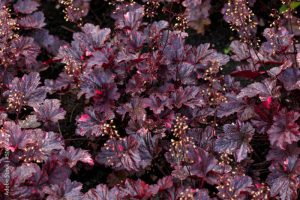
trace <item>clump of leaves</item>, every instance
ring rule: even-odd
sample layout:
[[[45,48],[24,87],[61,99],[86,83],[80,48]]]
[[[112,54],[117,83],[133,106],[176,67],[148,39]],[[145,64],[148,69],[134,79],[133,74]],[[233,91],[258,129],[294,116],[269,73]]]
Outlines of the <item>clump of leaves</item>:
[[[115,23],[108,29],[91,21],[91,14],[99,21],[95,13],[90,8],[90,1],[59,1],[67,20],[79,26],[78,31],[74,31],[70,43],[60,40],[59,36],[49,34],[39,0],[0,1],[0,92],[0,199],[82,199],[86,200],[160,199],[272,199],[293,200],[298,198],[300,177],[299,144],[300,137],[299,122],[300,56],[295,27],[297,4],[293,1],[282,1],[283,6],[271,15],[276,17],[270,27],[266,26],[268,22],[251,11],[261,4],[255,1],[233,0],[225,2],[221,12],[231,28],[237,31],[238,37],[232,40],[226,55],[214,49],[214,45],[207,43],[194,46],[186,43],[191,33],[185,29],[189,26],[204,34],[204,27],[210,23],[210,15],[212,1],[178,0],[163,0],[131,2],[116,0],[106,4],[115,8],[111,16]],[[107,173],[103,177],[85,181],[80,178],[78,173],[90,173],[94,170]],[[223,70],[233,63],[237,67],[230,73]],[[163,15],[159,17],[152,12],[162,8]],[[258,153],[257,146],[261,147],[262,154]],[[85,24],[85,15],[89,19]]]

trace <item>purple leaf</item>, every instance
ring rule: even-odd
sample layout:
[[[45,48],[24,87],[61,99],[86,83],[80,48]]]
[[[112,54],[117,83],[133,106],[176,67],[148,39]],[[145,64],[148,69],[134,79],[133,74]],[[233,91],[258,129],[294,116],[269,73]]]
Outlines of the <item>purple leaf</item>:
[[[42,188],[47,182],[47,176],[42,176],[42,172],[40,168],[37,164],[33,163],[28,163],[18,167],[14,170],[13,171],[11,175],[11,180],[13,181],[13,185],[10,189],[10,198],[13,199],[21,199],[19,198],[28,199],[41,199],[43,196]]]
[[[20,37],[17,39],[13,40],[12,45],[11,43],[12,52],[14,55],[17,61],[22,62],[27,66],[29,66],[36,63],[36,59],[40,52],[40,47],[34,42],[33,38],[29,37]]]
[[[6,121],[3,123],[3,127],[1,130],[0,138],[1,138],[0,142],[1,148],[4,148],[13,152],[17,150],[18,149],[24,149],[28,143],[30,143],[32,140],[31,136],[25,133],[21,130],[20,126],[14,123],[15,122]],[[6,138],[8,138],[9,136],[9,141],[7,142]]]
[[[261,83],[262,82],[257,82],[253,83],[242,89],[240,93],[238,94],[237,98],[242,98],[246,96],[249,97],[253,97],[257,95],[258,95],[261,101],[265,101],[270,96],[274,98],[278,97],[279,93],[279,86],[276,86],[276,80],[270,80],[266,79]]]
[[[300,116],[299,112],[290,111],[289,113],[286,109],[282,109],[278,114],[274,116],[273,121],[274,121],[272,126],[271,127],[267,132],[269,135],[270,144],[278,146],[279,148],[284,149],[286,148],[287,144],[291,144],[300,140],[300,135],[299,126],[296,122]]]
[[[227,102],[224,102],[219,105],[217,109],[217,115],[219,118],[226,117],[233,114],[234,113],[244,111],[247,106],[247,105],[242,99],[238,99],[235,94],[229,93],[225,96],[227,97]]]
[[[24,17],[19,20],[18,21],[19,25],[25,29],[39,29],[45,26],[46,24],[44,23],[45,19],[43,12],[40,11]]]
[[[230,49],[234,54],[231,58],[236,61],[240,61],[249,59],[250,55],[251,56],[248,45],[237,40],[233,40],[235,41],[232,41],[229,47]]]
[[[92,136],[97,136],[95,137],[102,135],[102,133],[101,128],[103,124],[103,119],[100,117],[104,117],[95,112],[95,111],[92,107],[88,107],[85,109],[85,113],[83,114],[78,118],[77,119],[77,125],[76,134],[83,136],[91,137]]]
[[[75,149],[73,146],[69,146],[66,150],[60,151],[60,155],[63,159],[68,164],[70,168],[74,167],[79,161],[85,163],[89,164],[90,165],[94,165],[94,162],[90,154],[87,150],[85,150],[78,148]]]
[[[33,72],[28,75],[24,75],[21,79],[19,78],[14,78],[10,85],[9,86],[9,90],[5,92],[4,91],[4,95],[8,97],[9,108],[13,108],[17,110],[15,111],[19,111],[22,107],[27,105],[33,107],[38,104],[42,102],[45,98],[46,97],[47,89],[46,87],[39,87],[40,83],[40,77],[39,73]]]
[[[72,46],[76,44],[86,48],[84,50],[94,51],[94,49],[97,49],[103,46],[106,41],[109,38],[111,30],[108,28],[100,29],[99,26],[96,26],[92,24],[85,24],[82,28],[82,32],[76,33],[73,35],[74,43],[72,43]]]
[[[278,195],[280,196],[280,199],[285,200],[290,200],[297,199],[297,189],[299,189],[299,177],[300,161],[297,155],[292,157],[288,157],[283,163],[276,163],[270,166],[269,169],[271,172],[268,177],[266,181],[269,184],[271,188],[271,196],[274,197]]]
[[[72,4],[70,5],[65,7],[66,15],[66,20],[72,22],[80,22],[81,18],[87,15],[89,11],[90,7],[90,0],[74,0],[68,4]],[[63,0],[59,0],[60,3],[65,3]]]
[[[130,29],[135,30],[133,29],[138,29],[141,24],[142,19],[144,14],[144,8],[138,4],[134,3],[135,4],[124,5],[126,4],[121,4],[117,6],[116,11],[116,12],[111,15],[114,20],[115,18],[115,27],[119,29]]]
[[[52,132],[45,132],[40,129],[31,129],[27,130],[23,130],[24,134],[29,136],[30,140],[22,150],[25,150],[21,152],[17,152],[18,156],[19,154],[19,159],[25,161],[23,162],[27,162],[34,161],[39,163],[46,160],[51,156],[51,154],[57,151],[64,149],[64,145],[61,137],[59,134]]]
[[[229,199],[233,197],[237,198],[238,199],[245,199],[246,194],[251,192],[252,180],[249,176],[243,176],[237,175],[235,176],[230,178],[225,181],[229,183],[224,187],[217,187],[219,191],[218,196],[223,199]]]
[[[116,77],[112,73],[98,69],[95,69],[90,73],[83,76],[82,77],[82,83],[80,89],[82,90],[79,92],[79,96],[83,94],[85,94],[86,98],[88,99],[97,95],[100,95],[101,92],[104,92],[104,90],[108,89],[109,85],[114,85],[115,88],[114,79]]]
[[[71,84],[73,81],[70,76],[63,72],[62,71],[59,75],[59,77],[55,80],[46,79],[45,81],[45,85],[46,87],[51,89],[50,93],[52,93],[56,91],[61,91],[59,90],[67,89]]]
[[[247,122],[248,123],[239,123],[239,121],[236,125],[228,124],[223,125],[224,134],[220,135],[217,139],[215,145],[215,150],[220,153],[222,152],[233,153],[238,163],[246,158],[247,158],[247,154],[252,151],[251,147],[250,142],[255,131],[251,124]]]
[[[122,115],[123,120],[127,112],[128,113],[131,119],[131,121],[136,121],[140,122],[145,121],[146,117],[146,112],[144,108],[144,103],[142,98],[134,97],[130,102],[123,105],[118,108],[117,112]]]
[[[60,46],[65,45],[65,42],[61,40],[56,36],[50,35],[48,30],[44,29],[39,29],[35,30],[32,36],[37,43],[41,45],[40,46],[44,48],[50,53],[54,55],[56,55],[57,54],[60,47]]]
[[[148,108],[154,112],[154,114],[159,114],[163,111],[165,106],[168,106],[168,99],[166,96],[158,95],[157,95],[153,94],[155,95],[150,95],[149,98],[144,99],[143,102],[143,106],[146,108]]]
[[[101,152],[97,155],[96,160],[98,163],[103,164],[107,166],[112,166],[113,168],[118,170],[125,169],[129,171],[138,171],[146,167],[144,162],[142,162],[141,157],[139,150],[140,142],[132,135],[131,135],[127,137],[119,140],[113,139],[108,140],[105,144],[104,147],[101,148]]]
[[[286,160],[289,157],[296,156],[294,155],[299,156],[300,154],[300,146],[299,148],[296,142],[293,143],[288,145],[287,145],[286,149],[281,149],[277,147],[273,146],[269,151],[267,156],[266,157],[268,161],[273,161],[282,162]]]
[[[288,32],[286,28],[282,27],[278,27],[277,29],[275,28],[267,28],[265,29],[263,34],[264,36],[267,40],[267,42],[264,42],[261,46],[260,51],[268,55],[269,54],[271,54],[280,53],[288,50],[288,48],[292,49],[293,45],[293,35]],[[276,34],[276,38],[275,36]]]
[[[51,185],[56,184],[54,185],[58,185],[65,181],[70,177],[71,173],[71,169],[67,166],[60,160],[58,160],[56,156],[52,156],[54,157],[50,157],[42,167],[42,172],[44,176],[48,177],[49,184]]]
[[[101,184],[100,184],[95,187],[97,188],[90,189],[88,192],[84,194],[84,196],[83,200],[121,200],[124,196],[125,194],[122,193],[119,189],[120,188],[114,187],[110,189],[105,185]]]
[[[299,90],[300,88],[300,70],[294,67],[292,67],[285,70],[279,75],[278,79],[282,82],[285,89],[289,91],[291,91],[297,89]]]
[[[125,194],[127,194],[124,196],[130,199],[131,198],[147,199],[149,198],[153,195],[152,191],[154,190],[150,190],[150,186],[146,183],[143,181],[139,179],[136,181],[132,181],[134,180],[127,179],[124,184],[124,187],[120,190]]]
[[[56,99],[47,99],[41,104],[39,104],[34,106],[34,110],[38,119],[42,121],[47,123],[49,122],[53,122],[55,123],[59,121],[57,120],[61,120],[64,119],[66,112],[61,108],[60,107],[60,101]]]
[[[202,149],[199,149],[198,154],[199,158],[194,157],[196,155],[192,155],[191,157],[194,162],[190,165],[189,170],[192,176],[193,175],[194,175],[202,179],[208,183],[214,185],[212,184],[216,184],[218,181],[217,173],[216,169],[215,169],[217,165],[217,161],[214,157],[213,155]]]
[[[184,87],[186,88],[181,87],[171,94],[171,100],[170,100],[172,103],[176,108],[180,108],[184,105],[185,105],[193,109],[196,107],[201,107],[205,105],[204,102],[201,92],[199,87],[191,86]]]
[[[40,5],[36,1],[32,0],[18,0],[17,3],[15,3],[13,7],[14,7],[14,11],[17,12],[24,14],[30,14],[35,11],[37,10],[37,9]]]
[[[21,128],[25,129],[36,128],[40,126],[42,124],[38,122],[36,115],[29,115],[23,120],[19,120],[18,122]]]
[[[47,196],[46,200],[54,200],[61,199],[70,200],[77,199],[81,199],[83,198],[83,194],[80,192],[82,188],[82,184],[76,181],[72,182],[71,181],[70,179],[65,180],[67,181],[62,182],[57,185],[46,186],[42,191],[49,195]]]

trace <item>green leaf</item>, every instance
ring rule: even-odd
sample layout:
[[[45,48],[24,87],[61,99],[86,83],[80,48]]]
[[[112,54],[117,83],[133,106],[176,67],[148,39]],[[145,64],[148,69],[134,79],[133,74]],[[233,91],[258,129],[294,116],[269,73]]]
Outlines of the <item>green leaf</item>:
[[[279,9],[279,11],[281,14],[287,11],[289,8],[287,5],[282,5]]]
[[[223,50],[225,54],[229,54],[230,52],[230,48],[229,47],[225,47],[227,48],[223,48],[225,49]]]
[[[290,5],[290,8],[295,9],[300,6],[300,2],[292,1]]]
[[[289,4],[291,5],[285,5],[287,4],[282,5],[279,9],[279,11],[281,14],[287,11],[288,11],[289,8],[293,10],[299,7],[300,6],[300,2],[296,1],[293,1]]]

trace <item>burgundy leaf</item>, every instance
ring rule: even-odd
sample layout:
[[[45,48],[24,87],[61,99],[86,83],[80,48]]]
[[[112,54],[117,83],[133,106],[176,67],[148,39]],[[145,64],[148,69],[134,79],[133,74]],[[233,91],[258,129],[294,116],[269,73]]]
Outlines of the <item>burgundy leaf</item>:
[[[46,199],[47,200],[53,200],[62,199],[69,200],[78,199],[82,199],[83,197],[82,193],[80,192],[82,188],[82,184],[78,182],[75,181],[73,182],[72,183],[70,179],[65,180],[67,181],[62,182],[57,185],[46,186],[43,190],[48,195]]]
[[[102,135],[103,133],[101,130],[102,124],[103,126],[102,116],[97,113],[92,107],[87,107],[84,114],[81,114],[79,118],[77,118],[77,125],[76,134],[83,136],[91,137],[92,136],[97,136],[95,137]]]
[[[224,117],[228,116],[234,113],[243,111],[244,110],[247,108],[247,104],[241,99],[238,99],[235,94],[232,94],[230,93],[226,95],[227,99],[227,101],[220,104],[218,108],[217,109],[217,116],[221,118]]]
[[[146,167],[145,164],[149,164],[149,162],[142,162],[141,157],[139,150],[140,142],[132,135],[131,135],[127,137],[119,140],[113,139],[108,140],[105,144],[104,147],[101,148],[101,152],[97,155],[96,160],[98,163],[103,164],[107,166],[111,166],[115,169],[125,169],[129,171],[138,171]]]
[[[43,12],[40,12],[40,11],[24,17],[19,20],[18,21],[19,25],[25,29],[39,29],[45,26],[46,24],[44,23],[45,19]]]
[[[111,15],[113,17],[112,18],[116,20],[115,23],[116,28],[121,29],[136,29],[140,26],[144,13],[144,8],[138,4],[124,5],[126,4],[121,4],[117,6],[116,11],[118,12],[116,12]]]
[[[265,79],[262,83],[260,82],[256,82],[249,85],[241,90],[237,97],[240,98],[247,96],[248,97],[253,97],[257,95],[258,95],[261,100],[264,101],[270,96],[274,98],[278,97],[278,94],[279,86],[276,86],[276,80],[271,80]]]
[[[20,37],[17,39],[13,40],[12,45],[11,43],[12,52],[16,58],[17,61],[21,62],[23,61],[26,66],[28,66],[36,63],[36,59],[39,53],[40,53],[40,49],[38,45],[34,42],[33,38],[29,37]]]
[[[150,185],[149,185],[143,181],[139,179],[140,180],[135,181],[128,179],[125,182],[123,189],[122,187],[121,190],[122,192],[126,194],[125,197],[128,198],[145,199],[149,198],[153,195],[152,191],[154,190],[150,190]]]
[[[57,120],[61,120],[64,119],[66,112],[61,108],[60,107],[60,101],[56,99],[47,99],[41,104],[37,104],[39,105],[34,106],[34,110],[36,114],[38,119],[44,122],[53,122],[55,123],[59,121]]]
[[[86,194],[85,192],[83,200],[121,200],[124,198],[125,194],[118,189],[120,188],[114,187],[111,189],[109,189],[106,185],[100,184],[95,187],[97,188],[90,189]]]
[[[221,187],[217,187],[219,192],[218,195],[219,197],[223,199],[227,199],[233,197],[237,198],[238,199],[245,199],[246,194],[251,192],[252,180],[249,176],[243,176],[237,175],[233,177],[231,177],[225,181],[228,183],[226,186]]]
[[[250,142],[255,131],[255,130],[251,125],[250,123],[238,123],[235,125],[227,124],[223,126],[224,132],[224,134],[220,135],[217,139],[215,145],[215,150],[220,153],[222,152],[233,153],[237,161],[239,162],[245,159],[246,158],[248,153],[252,151],[251,147]]]
[[[47,182],[47,176],[42,176],[42,172],[40,168],[37,164],[32,163],[28,163],[18,167],[14,170],[13,171],[11,175],[11,181],[13,182],[13,186],[10,189],[10,198],[13,199],[41,199],[44,195],[42,191],[43,185],[44,187]]]
[[[294,155],[299,156],[300,154],[300,146],[299,148],[296,142],[293,143],[288,145],[287,146],[285,150],[284,148],[284,150],[274,146],[270,149],[267,156],[266,155],[267,160],[271,161],[273,160],[278,162],[282,162],[286,160],[289,157],[296,156]]]
[[[50,53],[54,55],[56,55],[57,54],[60,47],[60,46],[65,45],[65,42],[61,40],[56,36],[49,34],[49,31],[45,29],[37,29],[33,34],[33,36],[32,36],[37,43],[41,45],[40,46],[44,48]]]
[[[280,163],[276,163],[270,166],[269,169],[271,172],[268,177],[266,181],[270,186],[271,188],[271,196],[274,197],[278,195],[280,196],[280,199],[285,200],[290,200],[297,199],[297,189],[299,189],[299,177],[300,161],[298,157],[299,156],[291,156],[293,157],[288,157],[284,162]]]
[[[194,161],[190,167],[189,168],[191,175],[194,175],[200,178],[210,184],[216,184],[218,181],[217,172],[215,168],[217,164],[217,160],[215,159],[213,155],[210,154],[206,151],[200,148],[197,156],[199,156],[199,158],[195,158],[194,155],[190,158],[194,158],[195,159],[191,159]]]
[[[243,71],[238,71],[231,73],[231,76],[236,77],[242,77],[247,78],[254,79],[265,73],[266,72],[260,71],[253,71],[249,70],[245,70]]]
[[[24,129],[35,128],[39,127],[41,124],[42,123],[38,122],[36,115],[29,115],[23,120],[19,120],[18,123],[20,126],[20,127]]]
[[[47,89],[46,87],[39,87],[40,83],[40,75],[37,73],[33,72],[28,75],[24,75],[21,79],[17,78],[13,79],[13,80],[9,86],[9,90],[4,93],[4,95],[8,97],[9,108],[13,108],[17,110],[15,111],[19,111],[22,107],[27,105],[33,107],[38,104],[42,102],[45,98],[46,97]]]
[[[150,95],[149,98],[144,99],[143,102],[145,108],[147,108],[149,107],[155,114],[159,114],[163,111],[165,106],[168,106],[168,98],[166,96],[156,95]]]
[[[74,167],[79,161],[85,163],[89,164],[90,165],[94,165],[94,162],[90,154],[87,150],[85,150],[78,148],[75,149],[73,146],[69,146],[66,150],[60,151],[60,155],[63,159],[68,164],[70,168]]]
[[[204,105],[204,101],[202,95],[200,91],[200,88],[192,86],[193,87],[188,86],[184,88],[182,87],[181,87],[177,90],[171,94],[171,101],[173,105],[177,108],[181,108],[184,104],[185,105],[191,108],[200,107],[201,107]]]
[[[287,144],[292,144],[292,142],[296,142],[300,140],[300,135],[299,126],[296,122],[300,116],[299,112],[290,111],[290,112],[285,109],[283,109],[277,114],[279,115],[274,116],[273,120],[274,122],[270,129],[266,132],[269,134],[269,139],[271,144],[277,146],[282,149],[285,149]]]
[[[37,10],[37,9],[40,5],[36,1],[32,0],[18,0],[17,3],[13,4],[15,5],[13,6],[15,11],[21,13],[26,14],[30,14],[35,11]]]
[[[278,79],[282,82],[285,89],[289,91],[297,89],[299,90],[300,88],[300,70],[294,67],[292,67],[285,70],[279,75]]]

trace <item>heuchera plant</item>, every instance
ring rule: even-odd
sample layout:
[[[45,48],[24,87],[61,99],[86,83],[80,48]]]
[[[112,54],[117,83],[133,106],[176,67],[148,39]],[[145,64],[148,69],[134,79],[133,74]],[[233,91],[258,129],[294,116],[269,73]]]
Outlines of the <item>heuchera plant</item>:
[[[47,1],[66,21],[70,28],[61,25],[64,29],[72,32],[73,37],[65,41],[47,25],[47,6],[35,0],[0,1],[0,186],[0,200],[104,200],[147,199],[244,200],[251,199],[258,200],[267,199],[299,200],[300,174],[299,144],[300,136],[299,124],[300,120],[300,46],[298,42],[300,22],[296,15],[300,2],[288,0],[279,1],[270,8],[271,23],[256,13],[255,9],[265,4],[261,1],[231,0],[219,2],[217,7],[209,0],[102,1],[113,22],[110,27],[104,27],[93,10],[94,0],[69,0]],[[213,23],[212,12],[217,13],[234,33],[224,53],[215,49],[212,41],[196,45],[188,41],[195,34],[204,34],[207,27]]]

